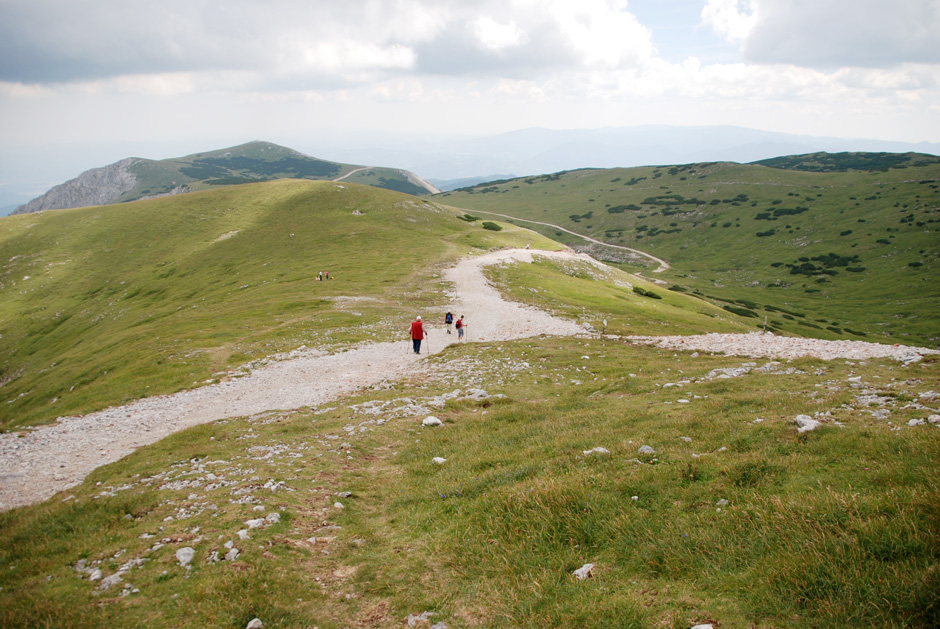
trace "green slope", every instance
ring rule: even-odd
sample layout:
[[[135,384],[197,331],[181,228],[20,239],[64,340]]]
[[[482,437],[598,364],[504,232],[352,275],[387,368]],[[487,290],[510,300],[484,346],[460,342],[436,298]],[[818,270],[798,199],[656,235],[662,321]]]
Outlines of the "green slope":
[[[554,248],[559,245],[535,233],[508,225],[499,232],[460,219],[457,212],[414,196],[349,183],[281,180],[123,204],[16,216],[0,219],[0,394],[3,427],[24,425],[215,381],[251,361],[305,345],[333,349],[364,341],[397,338],[417,309],[444,307],[447,288],[439,278],[440,268],[469,250],[508,246]],[[634,320],[656,320],[675,329],[717,330],[737,325],[733,316],[718,319],[696,298],[669,299],[667,309],[647,307],[651,300],[623,290],[624,279],[591,287],[599,296],[591,311],[595,322],[611,313]],[[319,271],[330,271],[330,282],[315,281]],[[544,271],[551,278],[565,278],[564,270]],[[574,315],[581,309],[569,303],[562,311]],[[343,297],[357,297],[355,309],[349,308]]]
[[[848,154],[840,156],[804,156],[773,161],[778,167],[716,163],[601,170],[582,170],[489,183],[440,195],[437,199],[478,213],[491,212],[557,225],[605,242],[639,249],[666,259],[674,268],[660,275],[678,290],[692,291],[717,303],[751,310],[756,321],[767,317],[773,329],[820,338],[856,338],[933,346],[940,344],[940,234],[940,158],[916,155],[894,157]],[[600,259],[623,260],[625,268],[638,268],[617,249],[589,247]],[[560,230],[520,222],[571,245],[580,240]],[[833,172],[810,172],[812,164],[823,164]]]
[[[275,144],[257,141],[230,148],[157,161],[142,159],[129,168],[138,179],[137,185],[114,202],[122,202],[169,193],[182,186],[196,190],[285,178],[319,180],[333,180],[357,171],[362,167],[317,159]],[[406,171],[388,168],[369,168],[370,175],[355,173],[348,181],[419,195],[428,194],[428,190],[411,182]]]

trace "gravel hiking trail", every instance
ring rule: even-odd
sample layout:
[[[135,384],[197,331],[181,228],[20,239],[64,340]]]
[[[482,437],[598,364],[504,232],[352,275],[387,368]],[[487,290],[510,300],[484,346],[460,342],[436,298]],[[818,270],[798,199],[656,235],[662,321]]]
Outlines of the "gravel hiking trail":
[[[79,483],[95,468],[118,460],[138,449],[185,428],[221,419],[251,415],[267,411],[319,406],[385,380],[395,380],[421,369],[422,357],[413,354],[406,325],[402,328],[400,341],[366,344],[330,355],[318,350],[295,350],[282,360],[271,361],[246,376],[174,394],[141,399],[131,403],[82,416],[60,418],[56,423],[0,436],[0,511],[38,502]],[[582,326],[531,307],[505,301],[483,276],[482,267],[493,264],[532,262],[533,255],[566,261],[577,260],[603,268],[602,264],[583,254],[512,249],[465,258],[443,273],[454,288],[448,308],[457,317],[465,315],[467,341],[502,341],[541,335],[572,335],[590,332]],[[849,341],[833,341],[742,334],[687,337],[631,337],[632,341],[671,347],[749,356],[788,357],[810,355],[826,358],[858,358],[890,356],[908,364],[935,350]],[[426,345],[434,354],[457,341],[457,334],[445,334],[442,309],[440,321],[425,321],[429,330]]]
[[[240,378],[164,396],[156,396],[82,416],[62,417],[54,424],[0,436],[0,511],[38,502],[79,483],[95,468],[118,460],[138,449],[185,428],[219,419],[250,415],[270,410],[285,410],[318,406],[385,380],[396,380],[418,367],[422,357],[412,354],[407,326],[402,327],[400,341],[365,344],[350,350],[327,355],[318,350],[292,351],[289,359],[271,362]],[[553,317],[543,311],[504,301],[482,274],[483,266],[511,261],[532,261],[532,251],[510,249],[467,258],[445,272],[444,277],[453,284],[453,300],[448,307],[456,316],[465,315],[468,341],[508,340],[541,334],[568,335],[586,331],[574,322]],[[440,322],[427,320],[428,336],[425,347],[436,353],[457,340],[457,333],[449,335],[443,330],[443,309]],[[539,252],[545,257],[590,259],[569,253]]]

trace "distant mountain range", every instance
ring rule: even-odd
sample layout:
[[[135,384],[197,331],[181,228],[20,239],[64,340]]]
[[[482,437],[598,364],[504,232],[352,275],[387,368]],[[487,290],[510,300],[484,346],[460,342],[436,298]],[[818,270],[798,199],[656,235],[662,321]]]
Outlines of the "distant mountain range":
[[[940,155],[940,143],[922,142],[917,143],[795,135],[730,126],[692,126],[646,125],[642,126],[560,130],[533,128],[486,136],[418,138],[373,133],[357,138],[346,136],[332,140],[322,137],[316,139],[318,153],[342,161],[393,164],[417,173],[443,190],[471,185],[475,182],[457,181],[474,178],[477,182],[518,176],[537,175],[581,168],[602,168],[684,164],[714,161],[748,163],[781,156],[816,153],[866,152],[921,153]],[[303,140],[298,138],[297,145],[303,146]]]
[[[424,195],[433,188],[446,191],[488,181],[576,169],[688,164],[712,161],[747,163],[783,156],[818,153],[866,152],[917,153],[940,155],[940,142],[904,142],[797,135],[730,126],[695,126],[645,125],[641,126],[559,130],[533,128],[492,135],[473,136],[408,134],[377,131],[342,131],[318,133],[315,137],[297,136],[286,140],[308,154],[266,142],[253,142],[232,148],[159,161],[140,159],[121,160],[99,172],[96,168],[17,209],[21,212],[69,206],[62,203],[112,203],[185,190],[280,177],[322,179],[347,176],[350,181]],[[15,162],[37,162],[38,156],[5,156],[14,166],[7,179],[16,179]],[[10,201],[24,198],[9,181],[5,189]],[[95,191],[101,181],[108,181],[106,197],[98,197]],[[394,168],[362,168],[352,164],[393,164]]]
[[[46,193],[15,209],[13,214],[111,204],[178,194],[214,187],[284,178],[347,181],[418,195],[432,194],[440,191],[413,173],[398,169],[356,166],[317,159],[294,150],[266,142],[251,142],[236,147],[159,161],[137,158],[126,158],[110,165],[89,170],[75,178],[52,188]]]

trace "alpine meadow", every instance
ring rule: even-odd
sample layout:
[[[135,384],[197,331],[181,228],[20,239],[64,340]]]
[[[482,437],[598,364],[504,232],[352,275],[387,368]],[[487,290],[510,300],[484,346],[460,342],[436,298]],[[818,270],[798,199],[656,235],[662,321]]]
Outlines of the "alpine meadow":
[[[170,403],[185,393],[243,379],[304,352],[341,359],[362,347],[388,342],[408,353],[408,323],[420,314],[429,327],[428,355],[410,356],[407,370],[376,360],[372,382],[319,404],[221,418],[170,435],[102,466],[52,497],[0,511],[0,624],[5,627],[235,627],[402,627],[934,627],[940,625],[940,332],[940,158],[917,154],[812,154],[750,164],[714,163],[568,171],[492,182],[427,197],[379,169],[338,181],[298,178],[243,182],[231,154],[202,153],[142,190],[172,191],[182,166],[203,189],[166,197],[0,217],[0,456],[9,459],[39,445],[44,431],[108,411],[133,431],[135,400]],[[571,335],[538,328],[500,337],[505,321],[485,331],[447,273],[461,261],[515,249],[533,259],[485,266],[486,279],[502,298],[578,327]],[[443,328],[444,313],[467,304],[468,340],[458,344]],[[693,348],[693,339],[720,339],[748,338],[748,352]],[[768,351],[771,339],[823,349],[784,355]],[[340,367],[326,376],[337,387],[354,377]],[[3,468],[5,481],[28,479],[29,471]],[[895,353],[863,354],[877,343]],[[64,451],[48,467],[66,468]],[[105,442],[89,454],[106,458]]]

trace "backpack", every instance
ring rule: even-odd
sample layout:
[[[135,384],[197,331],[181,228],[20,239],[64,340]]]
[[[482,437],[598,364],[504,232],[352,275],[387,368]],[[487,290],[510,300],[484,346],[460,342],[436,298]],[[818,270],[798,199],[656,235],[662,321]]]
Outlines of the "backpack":
[[[452,323],[453,319],[453,315],[452,314],[448,312],[445,317],[445,323],[449,324]]]

